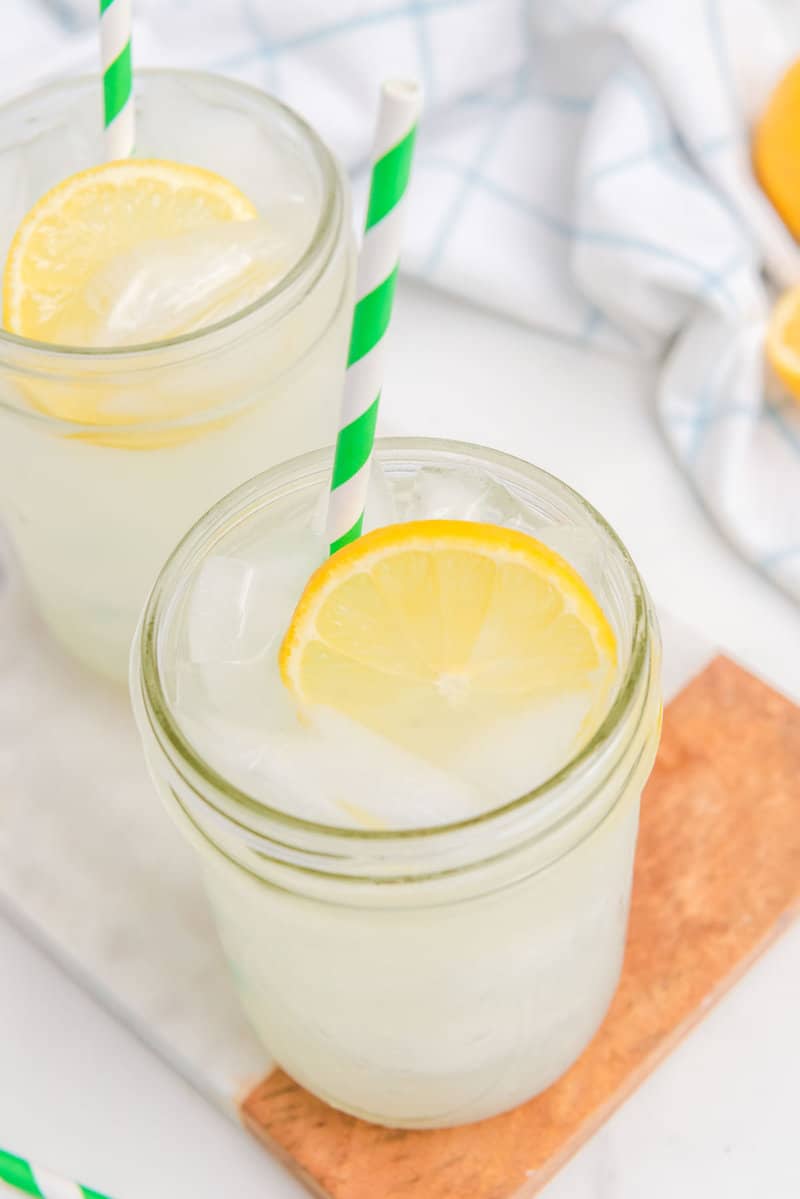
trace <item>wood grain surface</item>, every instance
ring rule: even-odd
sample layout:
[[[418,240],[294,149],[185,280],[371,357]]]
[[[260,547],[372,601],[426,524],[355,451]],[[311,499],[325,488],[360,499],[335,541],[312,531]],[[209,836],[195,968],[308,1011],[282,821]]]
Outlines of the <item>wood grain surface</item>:
[[[668,706],[657,764],[644,795],[628,941],[621,983],[604,1024],[585,1053],[556,1084],[518,1109],[480,1123],[449,1130],[418,1132],[383,1129],[335,1112],[277,1070],[242,1101],[244,1123],[317,1194],[331,1199],[491,1199],[534,1194],[610,1114],[729,987],[800,909],[800,709],[728,660],[719,657]]]

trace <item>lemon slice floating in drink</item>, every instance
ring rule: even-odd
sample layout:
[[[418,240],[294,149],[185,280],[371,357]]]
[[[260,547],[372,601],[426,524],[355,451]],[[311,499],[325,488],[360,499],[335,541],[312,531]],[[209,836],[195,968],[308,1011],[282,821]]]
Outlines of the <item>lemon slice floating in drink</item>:
[[[600,606],[582,578],[556,553],[526,533],[484,523],[431,520],[388,526],[363,536],[328,559],[312,576],[298,604],[280,652],[280,670],[285,684],[301,703],[327,705],[416,752],[435,759],[453,753],[494,720],[572,695],[584,696],[593,723],[607,705],[616,674],[615,636]]]
[[[4,326],[12,333],[55,346],[117,348],[162,340],[215,321],[214,305],[236,309],[263,291],[284,267],[270,260],[226,282],[218,264],[227,255],[235,270],[265,235],[255,207],[229,180],[199,167],[162,160],[131,159],[108,163],[69,177],[45,194],[22,220],[9,251],[3,279]],[[205,386],[202,377],[163,394],[154,383],[146,389],[112,385],[86,369],[79,382],[57,377],[26,381],[22,386],[27,403],[51,416],[78,425],[68,435],[87,443],[127,449],[158,449],[180,443],[226,420],[187,425],[184,420],[219,406],[226,398]],[[252,233],[231,253],[233,222]]]
[[[159,160],[130,159],[101,165],[69,177],[43,196],[26,215],[14,238],[6,262],[3,285],[4,325],[11,333],[59,345],[63,326],[96,316],[88,309],[87,286],[100,270],[117,258],[149,241],[169,239],[226,222],[253,219],[258,214],[250,201],[232,184],[220,176],[194,166]]]

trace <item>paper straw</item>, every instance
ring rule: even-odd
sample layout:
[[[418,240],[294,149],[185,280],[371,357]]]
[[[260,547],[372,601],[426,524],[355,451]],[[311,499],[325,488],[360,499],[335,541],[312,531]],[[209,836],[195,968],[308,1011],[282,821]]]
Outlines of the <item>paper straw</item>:
[[[361,532],[382,381],[386,334],[392,308],[402,234],[404,202],[411,167],[417,119],[421,104],[421,90],[416,82],[390,80],[383,85],[372,157],[371,181],[364,239],[357,266],[356,295],[340,421],[335,453],[326,531],[331,554],[358,537]]]
[[[129,157],[134,147],[135,132],[131,51],[131,0],[100,0],[100,31],[104,102],[104,148],[106,162]]]
[[[100,1193],[55,1175],[49,1171],[35,1166],[24,1159],[0,1150],[0,1179],[24,1193],[39,1199],[109,1199]]]

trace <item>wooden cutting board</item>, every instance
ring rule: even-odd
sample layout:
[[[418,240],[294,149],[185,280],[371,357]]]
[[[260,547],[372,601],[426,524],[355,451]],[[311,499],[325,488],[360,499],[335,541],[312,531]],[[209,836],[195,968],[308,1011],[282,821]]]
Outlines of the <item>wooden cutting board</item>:
[[[467,1127],[429,1132],[386,1130],[340,1114],[314,1098],[277,1069],[246,1095],[240,1110],[246,1125],[321,1197],[335,1199],[497,1199],[534,1195],[702,1016],[800,909],[800,709],[728,660],[719,656],[674,699],[666,711],[662,744],[643,801],[628,943],[621,983],[604,1024],[581,1059],[550,1090],[510,1113]]]

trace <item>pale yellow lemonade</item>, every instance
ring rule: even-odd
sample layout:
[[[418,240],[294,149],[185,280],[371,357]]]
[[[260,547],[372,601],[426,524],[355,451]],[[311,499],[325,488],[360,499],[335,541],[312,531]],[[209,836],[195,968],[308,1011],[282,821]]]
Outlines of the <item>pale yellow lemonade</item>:
[[[524,462],[474,446],[422,440],[381,442],[370,485],[365,536],[329,559],[323,533],[330,454],[311,454],[267,472],[216,505],[171,556],[149,599],[131,659],[131,694],[150,770],[167,807],[194,846],[238,993],[255,1030],[279,1063],[298,1081],[341,1110],[390,1126],[435,1127],[477,1120],[515,1106],[555,1081],[595,1034],[615,990],[622,962],[641,791],[652,765],[660,728],[660,642],[652,605],[625,548],[601,517],[567,486]]]
[[[252,88],[198,73],[137,71],[137,146],[134,158],[100,166],[99,79],[65,81],[0,108],[0,253],[3,257],[3,329],[0,333],[0,508],[37,605],[58,637],[88,665],[122,680],[138,613],[160,565],[181,535],[215,500],[262,468],[333,440],[352,306],[352,245],[347,184],[327,149],[297,115]]]

